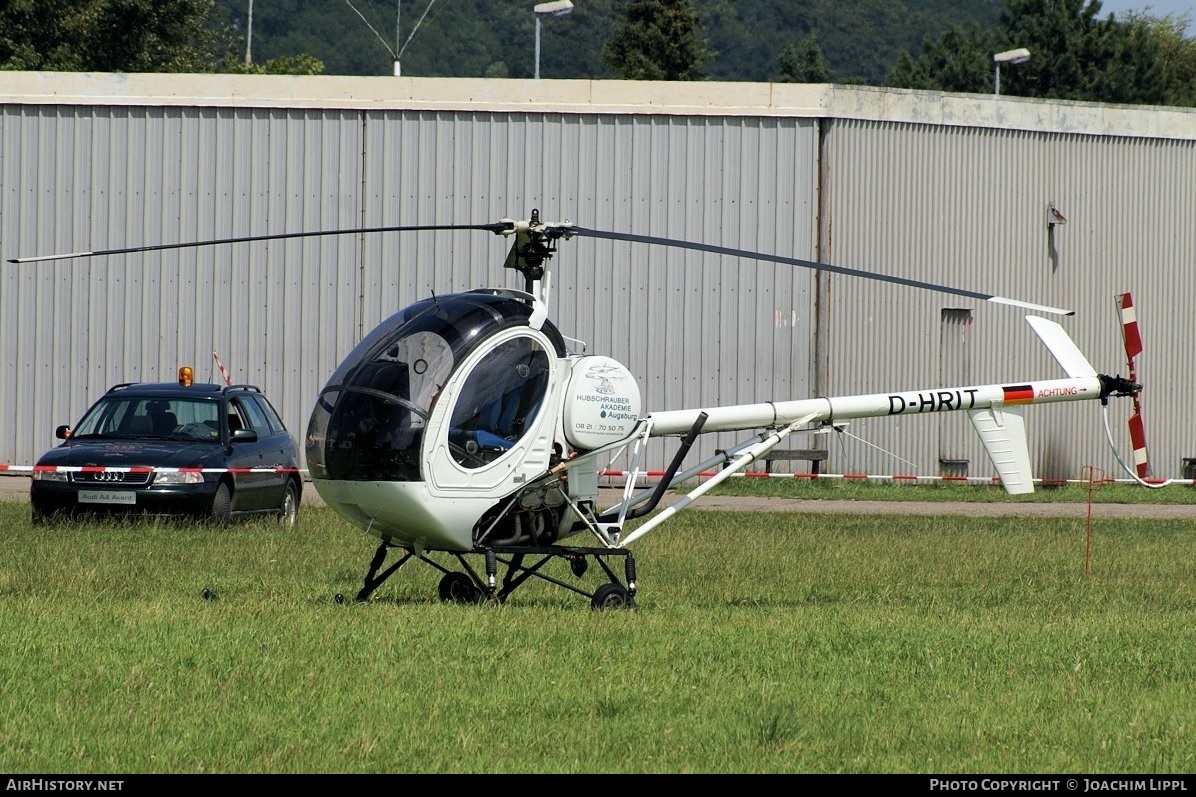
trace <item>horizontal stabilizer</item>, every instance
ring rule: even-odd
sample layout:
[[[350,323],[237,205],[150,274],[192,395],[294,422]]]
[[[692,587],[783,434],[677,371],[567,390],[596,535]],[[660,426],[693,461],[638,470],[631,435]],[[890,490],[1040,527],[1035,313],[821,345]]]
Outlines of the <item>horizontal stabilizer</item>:
[[[1057,361],[1070,377],[1090,377],[1098,375],[1096,371],[1059,323],[1041,317],[1027,316],[1026,321],[1045,344]]]
[[[969,411],[969,416],[982,441],[987,452],[1002,481],[1003,486],[1009,494],[1022,494],[1034,492],[1033,480],[1022,408],[994,407]]]

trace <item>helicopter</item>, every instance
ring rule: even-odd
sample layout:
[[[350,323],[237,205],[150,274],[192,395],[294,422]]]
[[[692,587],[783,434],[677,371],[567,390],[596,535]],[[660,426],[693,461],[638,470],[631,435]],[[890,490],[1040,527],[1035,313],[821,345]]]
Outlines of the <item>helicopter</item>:
[[[22,262],[317,235],[444,230],[485,231],[511,240],[503,266],[522,275],[524,288],[483,288],[426,297],[384,319],[349,352],[319,391],[303,443],[312,485],[328,506],[379,542],[354,600],[367,601],[407,562],[419,561],[441,572],[437,593],[444,602],[499,604],[533,578],[587,597],[593,609],[633,609],[639,586],[631,544],[767,454],[795,431],[863,418],[966,412],[1008,493],[1034,491],[1024,417],[1027,405],[1137,397],[1143,386],[1129,379],[1098,373],[1060,325],[1045,315],[1072,315],[1069,310],[841,266],[674,239],[581,227],[569,221],[543,221],[535,208],[526,220],[507,218],[480,225],[431,225],[294,233],[15,259]],[[549,318],[553,260],[562,242],[588,237],[663,246],[755,259],[932,290],[1028,310],[1025,320],[1065,372],[1066,378],[647,412],[634,373],[612,357],[579,351]],[[635,490],[649,439],[676,439],[676,452],[653,489]],[[628,455],[633,465],[618,504],[600,507],[600,475],[611,456]],[[714,432],[740,432],[743,440],[695,464],[684,464],[699,435]],[[667,491],[715,468],[715,473],[657,512]],[[600,572],[597,585],[587,575],[593,562]]]

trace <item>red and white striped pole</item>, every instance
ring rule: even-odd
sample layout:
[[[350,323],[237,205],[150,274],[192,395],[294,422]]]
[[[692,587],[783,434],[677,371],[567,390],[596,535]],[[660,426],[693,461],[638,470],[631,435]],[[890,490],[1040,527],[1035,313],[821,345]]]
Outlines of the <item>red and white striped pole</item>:
[[[225,367],[221,362],[216,351],[213,351],[213,356],[218,367],[225,381],[226,385],[232,385],[231,376]]]

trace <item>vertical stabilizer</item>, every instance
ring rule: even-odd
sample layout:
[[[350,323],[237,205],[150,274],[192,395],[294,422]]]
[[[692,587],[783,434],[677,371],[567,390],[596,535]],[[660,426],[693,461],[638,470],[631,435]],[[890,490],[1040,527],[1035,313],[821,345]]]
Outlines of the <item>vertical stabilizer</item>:
[[[1070,377],[1082,377],[1095,376],[1097,372],[1059,323],[1041,317],[1027,316],[1026,321],[1047,347],[1052,355]]]
[[[995,406],[987,409],[969,411],[969,417],[980,437],[988,454],[1002,481],[1003,486],[1009,494],[1033,493],[1034,487],[1022,407],[1012,408]]]

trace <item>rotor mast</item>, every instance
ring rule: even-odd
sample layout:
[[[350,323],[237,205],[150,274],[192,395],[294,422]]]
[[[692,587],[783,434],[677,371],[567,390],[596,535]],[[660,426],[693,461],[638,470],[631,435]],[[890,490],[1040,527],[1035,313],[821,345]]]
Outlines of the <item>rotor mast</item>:
[[[504,219],[500,229],[494,230],[499,235],[516,236],[503,266],[517,271],[524,276],[525,291],[534,298],[534,311],[529,321],[532,328],[539,328],[547,317],[551,284],[550,262],[556,252],[558,240],[572,236],[572,225],[568,222],[541,222],[538,209],[533,209],[528,221]]]

